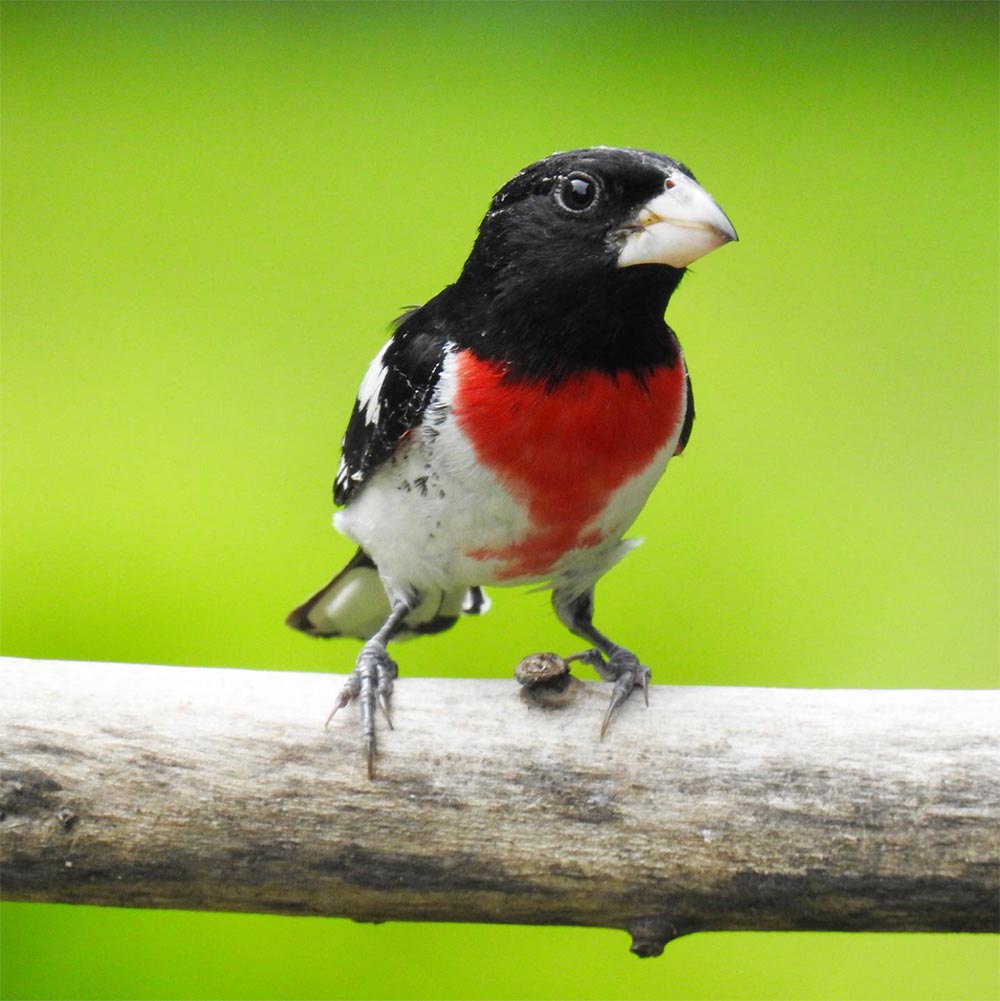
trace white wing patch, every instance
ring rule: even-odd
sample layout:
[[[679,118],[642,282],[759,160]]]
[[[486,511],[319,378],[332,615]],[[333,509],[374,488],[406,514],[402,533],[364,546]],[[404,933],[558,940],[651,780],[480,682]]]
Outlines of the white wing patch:
[[[369,425],[377,425],[381,414],[381,391],[388,372],[387,368],[383,363],[383,357],[391,340],[382,347],[369,366],[361,383],[358,393],[357,403],[359,411],[363,411],[365,420]]]
[[[349,479],[346,462],[343,456],[341,456],[335,478],[335,486],[339,489],[345,488]]]

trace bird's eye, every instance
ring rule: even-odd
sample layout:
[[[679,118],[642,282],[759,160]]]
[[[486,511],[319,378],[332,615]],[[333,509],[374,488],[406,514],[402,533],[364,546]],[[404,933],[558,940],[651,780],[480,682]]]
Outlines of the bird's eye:
[[[594,205],[598,196],[598,185],[594,178],[583,172],[575,171],[560,180],[555,190],[556,199],[560,206],[571,212],[577,213],[585,211]]]

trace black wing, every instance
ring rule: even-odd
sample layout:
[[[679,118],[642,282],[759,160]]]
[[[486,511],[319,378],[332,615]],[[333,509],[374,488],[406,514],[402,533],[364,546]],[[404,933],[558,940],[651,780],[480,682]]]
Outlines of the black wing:
[[[682,428],[678,443],[675,449],[675,455],[683,452],[689,442],[695,417],[695,407],[692,386],[690,376],[688,373],[686,379],[686,391],[687,402],[686,411]]]
[[[445,354],[447,338],[442,324],[434,322],[434,310],[424,307],[408,311],[397,321],[393,336],[371,363],[362,382],[342,444],[342,454],[334,485],[334,500],[337,505],[346,504],[380,465],[392,455],[403,436],[420,422],[436,386]]]

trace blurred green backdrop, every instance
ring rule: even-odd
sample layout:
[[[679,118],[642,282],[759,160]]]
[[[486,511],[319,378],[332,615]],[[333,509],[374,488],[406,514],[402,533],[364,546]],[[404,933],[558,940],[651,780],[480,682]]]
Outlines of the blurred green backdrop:
[[[556,149],[599,143],[645,146],[686,159],[734,220],[743,241],[698,263],[669,309],[694,375],[699,414],[691,446],[652,499],[635,530],[649,541],[600,587],[601,622],[647,656],[660,683],[814,686],[991,687],[998,682],[997,8],[996,4],[139,4],[3,4],[3,652],[21,656],[348,671],[355,646],[313,643],[282,627],[283,614],[343,561],[352,547],[329,529],[331,479],[355,388],[391,317],[456,277],[491,193],[521,166]],[[2,913],[2,993],[5,998],[507,998],[995,998],[1000,988],[996,939],[954,936],[714,934],[677,941],[659,961],[635,961],[621,933],[566,929],[391,924],[375,928],[332,920],[5,904]],[[507,675],[525,650],[572,646],[539,594],[498,591],[489,617],[399,650],[404,672]]]

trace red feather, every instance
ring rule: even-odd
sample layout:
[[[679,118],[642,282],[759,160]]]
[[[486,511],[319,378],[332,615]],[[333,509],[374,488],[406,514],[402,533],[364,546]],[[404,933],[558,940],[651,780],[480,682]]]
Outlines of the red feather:
[[[641,374],[589,371],[568,377],[552,388],[543,380],[505,380],[505,367],[499,362],[482,360],[466,349],[458,355],[458,391],[453,414],[476,450],[479,460],[527,507],[534,530],[525,540],[500,550],[477,550],[467,554],[478,559],[500,558],[508,564],[499,576],[506,579],[546,573],[567,550],[597,546],[603,539],[597,530],[585,531],[606,507],[614,491],[644,470],[679,431],[686,405],[685,372],[682,361]]]

